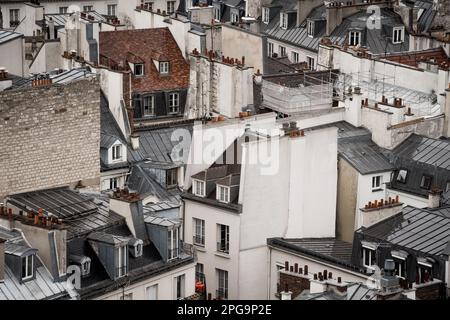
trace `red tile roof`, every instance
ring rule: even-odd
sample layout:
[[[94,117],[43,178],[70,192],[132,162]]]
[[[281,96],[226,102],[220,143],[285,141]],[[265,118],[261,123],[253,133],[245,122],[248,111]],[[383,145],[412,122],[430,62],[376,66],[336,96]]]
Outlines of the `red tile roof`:
[[[432,49],[414,52],[408,52],[397,54],[388,55],[385,59],[402,64],[411,66],[418,67],[420,62],[430,61],[432,58],[439,66],[443,66],[445,64],[450,65],[450,60],[444,50],[440,47],[438,48]]]
[[[107,64],[113,68],[122,62],[128,68],[126,61],[133,63],[143,60],[145,64],[145,75],[141,77],[132,77],[132,91],[144,93],[165,90],[171,90],[187,88],[189,81],[189,65],[184,58],[176,42],[168,28],[152,28],[150,29],[141,29],[101,32],[99,38],[99,49],[101,57],[100,62],[105,65],[108,58],[111,61]],[[153,60],[162,58],[170,62],[169,75],[160,75],[154,64]]]

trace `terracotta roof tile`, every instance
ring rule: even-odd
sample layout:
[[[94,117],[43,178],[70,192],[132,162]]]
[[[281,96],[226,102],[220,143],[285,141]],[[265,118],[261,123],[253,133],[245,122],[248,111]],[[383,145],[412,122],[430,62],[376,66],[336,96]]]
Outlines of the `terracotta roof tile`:
[[[125,62],[139,62],[143,60],[145,64],[145,74],[141,77],[132,77],[132,91],[141,93],[184,88],[188,88],[189,78],[189,66],[171,33],[168,28],[153,28],[151,29],[141,29],[101,32],[100,33],[99,41],[100,55],[109,59],[118,64],[122,63],[126,66]],[[160,75],[153,61],[161,58],[170,62],[169,75]]]

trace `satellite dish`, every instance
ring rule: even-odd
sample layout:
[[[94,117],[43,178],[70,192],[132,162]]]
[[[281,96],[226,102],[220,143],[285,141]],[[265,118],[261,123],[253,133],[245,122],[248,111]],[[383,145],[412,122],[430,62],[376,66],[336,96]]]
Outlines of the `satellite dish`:
[[[79,12],[81,11],[79,6],[75,5],[71,5],[68,7],[68,11],[66,12],[70,13]]]

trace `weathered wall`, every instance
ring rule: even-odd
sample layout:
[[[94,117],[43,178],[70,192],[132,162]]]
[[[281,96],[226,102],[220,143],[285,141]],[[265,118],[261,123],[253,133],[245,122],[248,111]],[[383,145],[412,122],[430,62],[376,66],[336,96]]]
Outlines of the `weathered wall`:
[[[24,60],[23,38],[18,38],[13,40],[12,40],[0,45],[0,67],[3,67],[11,74],[22,76],[24,75],[23,58]]]
[[[337,200],[336,234],[336,237],[341,240],[348,242],[353,242],[353,237],[355,222],[356,203],[358,184],[358,173],[344,158],[339,158],[338,167],[338,177]]]
[[[0,92],[0,174],[2,178],[0,184],[0,198],[8,194],[46,188],[63,185],[74,185],[81,180],[84,185],[97,187],[99,183],[100,171],[99,143],[100,137],[100,89],[97,79],[91,78],[78,81],[63,85],[47,86]]]

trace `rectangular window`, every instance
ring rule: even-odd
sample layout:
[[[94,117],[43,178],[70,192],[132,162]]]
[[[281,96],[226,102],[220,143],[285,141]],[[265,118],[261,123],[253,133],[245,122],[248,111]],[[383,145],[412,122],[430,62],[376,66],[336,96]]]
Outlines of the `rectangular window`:
[[[168,1],[167,4],[167,13],[170,14],[174,13],[175,9],[174,10],[175,6],[175,1]]]
[[[279,53],[280,57],[285,57],[286,55],[286,47],[282,46],[279,46]]]
[[[178,172],[177,168],[172,168],[174,169],[170,169],[166,170],[166,186],[169,187],[177,186],[178,181],[177,180],[177,176]]]
[[[230,190],[229,187],[220,186],[218,185],[216,189],[217,195],[216,194],[216,199],[221,202],[229,202],[229,194]]]
[[[402,259],[395,258],[394,260],[395,264],[395,274],[399,277],[403,279],[405,279],[406,275],[406,261]]]
[[[166,62],[160,62],[159,64],[159,68],[160,74],[168,74],[169,72],[169,62],[165,61]]]
[[[376,176],[372,177],[372,191],[377,191],[382,189],[382,176]]]
[[[221,19],[221,13],[220,8],[214,8],[214,16],[216,21],[220,21]]]
[[[392,40],[393,44],[403,43],[404,33],[404,28],[402,27],[395,27],[397,28],[393,28],[393,36]]]
[[[218,241],[217,244],[217,251],[229,254],[229,226],[227,225],[217,224]]]
[[[169,96],[169,113],[179,113],[179,94],[177,93],[170,93]]]
[[[193,180],[193,193],[198,196],[204,197],[205,195],[205,182],[200,180]]]
[[[144,74],[144,65],[142,64],[134,64],[134,75],[137,76],[143,76]]]
[[[121,145],[116,145],[112,147],[112,159],[113,161],[120,160],[121,158]]]
[[[151,286],[150,286],[146,288],[146,294],[147,300],[158,300],[158,284],[156,284]]]
[[[262,10],[262,17],[263,23],[268,24],[270,21],[270,9],[265,7],[263,7]]]
[[[356,46],[360,44],[361,32],[357,31],[350,31],[349,34],[349,45],[352,46]]]
[[[19,9],[11,9],[9,10],[10,14],[10,27],[16,27],[20,22],[20,20]]]
[[[195,268],[196,274],[196,282],[200,281],[204,283],[205,281],[204,269],[204,265],[201,263],[197,263]]]
[[[397,182],[404,183],[406,183],[407,175],[408,171],[404,169],[400,169],[402,170],[399,170],[397,177]]]
[[[117,177],[113,178],[111,178],[110,181],[110,189],[113,190],[117,189],[119,186],[119,178]]]
[[[68,10],[68,7],[59,7],[59,13],[62,14],[67,14]]]
[[[280,13],[280,27],[283,29],[287,29],[288,25],[288,15],[285,13]]]
[[[417,274],[419,278],[419,283],[425,283],[431,280],[432,276],[433,276],[432,265],[433,264],[429,263],[418,262]]]
[[[231,13],[231,22],[233,23],[237,23],[239,20],[239,15],[235,13]]]
[[[312,57],[307,56],[307,61],[308,67],[310,70],[314,70],[315,62],[314,58]]]
[[[307,24],[307,34],[309,37],[313,37],[314,35],[314,22],[312,21],[308,21]]]
[[[93,6],[91,5],[85,5],[87,6],[83,6],[83,10],[84,12],[88,12],[93,11]]]
[[[228,299],[228,271],[223,270],[219,269],[216,269],[217,275],[217,287],[216,298],[219,300]]]
[[[432,178],[431,176],[423,175],[421,179],[420,187],[423,189],[429,190],[431,186]]]
[[[147,97],[143,97],[143,106],[144,116],[153,116],[155,115],[154,100],[154,96],[145,96]]]
[[[292,56],[292,63],[299,63],[299,53],[294,51],[293,50],[291,54]]]
[[[205,220],[194,218],[193,217],[194,226],[194,230],[193,243],[196,245],[204,246],[205,244]]]
[[[175,278],[176,286],[176,299],[181,299],[185,298],[185,276],[184,274]]]
[[[34,267],[34,255],[27,255],[29,256],[22,257],[22,280],[32,279],[31,278],[33,277],[34,271],[33,273]]]
[[[446,183],[445,192],[449,192],[450,190],[450,181],[449,181]]]
[[[108,16],[116,16],[116,9],[117,5],[113,4],[111,5],[107,5],[107,12]]]
[[[274,50],[274,44],[270,42],[268,42],[268,56],[271,57],[273,56]]]
[[[127,273],[128,254],[128,250],[127,246],[121,246],[116,248],[116,276],[118,277],[122,277],[126,275]]]
[[[178,257],[178,252],[179,234],[179,230],[178,228],[174,228],[169,230],[168,231],[168,260],[174,259]]]
[[[133,300],[133,293],[127,293],[123,295],[122,295],[120,299],[121,300]]]
[[[376,264],[376,251],[372,249],[364,247],[362,248],[363,264],[363,265],[370,268]]]

